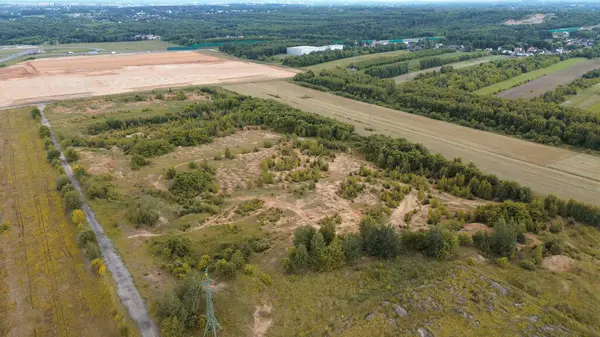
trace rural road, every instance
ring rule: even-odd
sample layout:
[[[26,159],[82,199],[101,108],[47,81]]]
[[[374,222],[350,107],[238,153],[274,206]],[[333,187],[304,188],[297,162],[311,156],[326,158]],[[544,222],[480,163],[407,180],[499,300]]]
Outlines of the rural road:
[[[478,130],[374,105],[299,86],[285,81],[272,81],[257,83],[226,85],[225,89],[265,99],[273,99],[296,108],[334,118],[356,126],[357,133],[365,135],[379,133],[397,137],[403,137],[411,141],[425,145],[432,152],[441,154],[449,158],[462,158],[464,162],[473,162],[484,172],[496,174],[501,179],[513,180],[530,187],[538,194],[554,194],[567,199],[571,198],[600,206],[600,157],[580,153],[560,148],[547,146],[497,134]],[[374,128],[372,132],[365,128]]]
[[[29,49],[31,50],[27,50],[16,53],[3,58],[0,58],[0,64],[4,62],[7,62],[16,58],[33,54],[37,54],[38,50],[39,49]]]
[[[94,231],[98,241],[106,266],[111,273],[117,286],[117,291],[122,303],[127,309],[131,317],[136,323],[141,333],[141,337],[159,337],[160,335],[156,327],[150,318],[144,301],[134,284],[133,280],[130,273],[117,253],[111,241],[105,234],[102,227],[96,219],[94,214],[87,203],[85,196],[78,181],[74,176],[71,166],[66,160],[49,122],[44,113],[45,104],[38,106],[42,113],[42,124],[50,128],[51,132],[51,138],[56,148],[61,151],[61,155],[60,159],[66,175],[68,176],[76,190],[78,191],[82,200],[82,208],[90,225]]]

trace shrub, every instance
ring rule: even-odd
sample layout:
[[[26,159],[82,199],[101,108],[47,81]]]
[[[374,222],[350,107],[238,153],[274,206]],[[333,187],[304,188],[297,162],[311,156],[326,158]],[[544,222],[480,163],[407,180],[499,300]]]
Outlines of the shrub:
[[[41,118],[41,111],[36,107],[34,107],[31,111],[30,113],[32,118],[34,119],[38,119]]]
[[[128,220],[135,224],[137,228],[143,226],[151,227],[155,225],[159,218],[159,214],[156,208],[157,208],[158,202],[153,197],[147,196],[143,196],[139,198],[129,207],[127,215]]]
[[[447,229],[440,226],[435,226],[427,232],[427,234],[425,237],[425,254],[429,256],[440,260],[448,258],[452,256],[459,243],[457,235]]]
[[[548,252],[551,255],[562,255],[564,251],[564,242],[562,238],[554,237],[544,243],[544,250]]]
[[[56,189],[57,191],[61,191],[65,185],[71,184],[71,182],[69,178],[65,175],[61,175],[57,177],[56,182]]]
[[[51,148],[47,153],[47,161],[51,163],[53,162],[53,160],[61,158],[60,157],[60,151],[54,148]]]
[[[226,159],[234,159],[235,157],[235,156],[231,151],[229,147],[228,146],[225,150],[224,155]]]
[[[459,233],[458,237],[460,246],[471,246],[473,243],[473,238],[471,234],[462,232],[464,233]]]
[[[342,246],[346,260],[350,262],[350,261],[354,261],[361,257],[363,250],[363,242],[361,236],[357,234],[353,233],[347,233],[342,239]]]
[[[50,130],[47,126],[41,125],[40,125],[38,129],[38,134],[39,138],[43,139],[51,136],[51,134]]]
[[[175,168],[173,167],[171,167],[167,169],[166,174],[166,178],[170,180],[175,178],[177,172]]]
[[[158,139],[156,140],[144,140],[137,143],[132,149],[132,153],[140,155],[146,157],[150,157],[159,156],[168,153],[173,150],[174,146],[165,139]]]
[[[166,337],[182,337],[184,332],[184,327],[182,323],[178,320],[177,316],[172,316],[165,319],[161,322],[160,328],[161,336]]]
[[[84,247],[86,246],[88,242],[96,243],[97,239],[94,232],[90,229],[86,229],[78,233],[78,242],[79,246],[83,248]]]
[[[79,159],[79,155],[77,151],[76,150],[72,148],[68,148],[65,152],[65,157],[68,162],[72,162],[77,160]]]
[[[525,259],[527,260],[523,260],[520,262],[520,266],[524,269],[528,270],[533,271],[536,269],[536,265],[535,260],[531,259]]]
[[[501,218],[494,226],[494,230],[490,238],[489,243],[489,247],[490,251],[498,256],[504,256],[509,258],[513,257],[516,250],[517,240],[517,232],[512,226],[508,224]]]
[[[222,275],[225,276],[230,277],[234,275],[236,270],[235,265],[232,263],[224,259],[219,259],[221,260],[218,260],[215,267],[217,272]]]
[[[198,167],[197,163],[193,161],[190,161],[188,165],[190,169],[197,169]]]
[[[235,211],[237,214],[244,215],[257,210],[263,207],[264,203],[264,201],[260,199],[251,199],[253,200],[248,200],[244,201],[237,206]]]
[[[109,193],[109,187],[106,183],[100,182],[92,182],[94,183],[90,184],[86,190],[86,195],[91,199],[105,199],[108,197]]]
[[[83,211],[79,209],[75,209],[71,214],[71,218],[73,223],[78,226],[83,224],[86,220],[86,216],[84,212]]]
[[[99,247],[96,242],[92,242],[90,241],[86,243],[85,248],[85,253],[87,258],[91,261],[102,257]]]
[[[205,170],[197,170],[199,171],[185,172],[179,172],[175,177],[172,185],[170,189],[171,193],[178,197],[189,199],[193,198],[208,190],[212,190],[212,192],[217,192],[217,188],[213,184],[213,179],[211,174]]]
[[[263,272],[260,273],[260,278],[261,282],[265,284],[266,285],[271,285],[272,283],[272,278],[267,274]]]
[[[71,211],[80,208],[81,204],[80,194],[76,191],[69,191],[64,194],[64,201],[65,207],[67,211]]]
[[[143,156],[138,154],[134,154],[131,158],[131,166],[132,170],[138,170],[141,168],[150,164],[150,162],[146,160]]]
[[[326,244],[329,245],[333,240],[336,236],[336,228],[335,230],[336,225],[340,224],[342,219],[338,214],[331,217],[327,217],[323,219],[319,222],[320,226],[321,226],[319,230],[323,236]]]
[[[557,219],[551,223],[549,230],[553,233],[558,233],[562,231],[564,226],[562,220]]]
[[[532,257],[536,263],[538,265],[542,263],[543,257],[543,245],[540,244],[536,246],[533,251],[533,257]]]
[[[507,257],[500,257],[495,260],[496,265],[497,265],[502,268],[508,268],[510,265],[510,263]]]
[[[316,231],[316,229],[310,226],[303,226],[298,228],[297,228],[294,233],[294,238],[293,240],[294,246],[299,247],[299,245],[303,244],[304,245],[306,249],[310,250],[310,244],[314,235]]]
[[[400,239],[396,234],[393,227],[390,225],[385,225],[379,224],[377,220],[370,216],[365,216],[359,225],[359,232],[362,238],[365,250],[369,255],[387,258],[395,257],[399,253],[400,247]]]

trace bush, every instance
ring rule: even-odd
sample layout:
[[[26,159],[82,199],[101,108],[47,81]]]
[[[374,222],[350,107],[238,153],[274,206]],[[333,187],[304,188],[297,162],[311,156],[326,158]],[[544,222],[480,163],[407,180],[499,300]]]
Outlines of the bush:
[[[471,246],[473,243],[473,238],[471,234],[462,232],[464,233],[459,233],[458,237],[460,246]]]
[[[351,233],[347,233],[342,239],[342,247],[347,261],[354,261],[361,257],[363,250],[363,243],[362,239],[359,234]]]
[[[51,134],[50,130],[47,126],[41,125],[40,125],[38,129],[38,134],[39,138],[43,139],[51,136]]]
[[[172,316],[165,319],[161,322],[160,328],[161,336],[166,337],[182,337],[184,332],[184,327],[182,323],[178,320],[177,316]]]
[[[365,250],[369,255],[381,257],[385,258],[389,258],[397,256],[400,250],[400,239],[396,234],[393,227],[390,225],[385,225],[379,224],[377,220],[370,216],[365,216],[359,225],[359,232],[363,241]]]
[[[78,226],[83,224],[86,220],[86,216],[84,212],[83,211],[79,209],[75,209],[71,214],[71,218],[73,223]]]
[[[235,157],[235,156],[228,147],[225,150],[224,155],[226,159],[234,159]]]
[[[196,169],[198,168],[198,164],[196,162],[192,161],[188,163],[188,165],[190,169]]]
[[[131,166],[132,170],[138,170],[141,168],[150,164],[150,162],[145,159],[142,155],[136,154],[131,157]]]
[[[54,148],[51,148],[47,153],[47,161],[51,163],[53,162],[53,160],[61,158],[60,157],[60,151]]]
[[[175,168],[173,167],[171,167],[167,169],[166,174],[166,178],[170,180],[175,178],[177,172]]]
[[[171,193],[178,197],[189,199],[193,198],[208,190],[212,190],[212,192],[217,192],[217,188],[213,184],[213,179],[211,174],[205,170],[197,170],[199,171],[185,172],[179,172],[175,177],[172,185],[170,189]]]
[[[64,202],[66,210],[70,212],[70,211],[81,208],[81,199],[79,193],[76,191],[69,191],[64,194]]]
[[[96,243],[97,239],[95,234],[92,229],[87,229],[78,233],[78,243],[80,247],[84,248],[89,242]]]
[[[415,232],[407,231],[402,234],[401,241],[402,245],[408,249],[419,251],[423,251],[426,246],[425,238],[428,233],[425,231],[417,231]]]
[[[440,226],[435,226],[427,232],[427,234],[425,237],[425,254],[431,257],[433,257],[439,260],[446,259],[452,256],[459,243],[457,235],[447,229]]]
[[[547,254],[554,255],[562,255],[564,251],[564,246],[565,246],[564,242],[562,238],[554,237],[544,243],[544,250],[549,253]]]
[[[557,219],[551,223],[549,230],[553,233],[558,233],[562,231],[564,227],[562,220]]]
[[[108,197],[109,193],[109,187],[106,183],[100,182],[94,182],[90,184],[86,190],[86,195],[91,199],[105,199]]]
[[[168,153],[173,150],[174,146],[164,139],[158,139],[156,140],[144,140],[137,143],[132,149],[132,153],[140,155],[144,157],[150,157],[159,156]]]
[[[77,151],[76,150],[72,148],[68,148],[65,152],[65,157],[68,162],[72,162],[77,160],[79,159],[79,155]]]
[[[41,111],[36,107],[34,107],[31,111],[30,113],[32,118],[34,119],[38,119],[41,118]]]
[[[520,262],[520,266],[524,269],[528,270],[533,271],[536,269],[536,265],[535,260],[531,259],[525,259],[527,260],[523,260]]]
[[[102,257],[99,246],[98,246],[96,242],[87,242],[85,246],[85,253],[87,258],[91,261]]]
[[[266,285],[271,285],[272,283],[272,278],[267,274],[263,272],[260,273],[260,278],[261,282],[265,284]]]
[[[127,215],[128,220],[135,224],[137,228],[142,226],[151,227],[155,225],[159,218],[159,214],[157,210],[158,202],[153,197],[147,196],[143,196],[139,198],[129,207]]]
[[[61,191],[65,185],[71,184],[71,182],[69,178],[65,175],[61,175],[57,177],[56,182],[56,189],[57,191]]]
[[[507,268],[510,266],[510,262],[509,262],[508,258],[504,257],[500,257],[495,260],[496,265],[497,265],[502,268]]]
[[[536,246],[533,251],[533,257],[532,257],[536,263],[538,265],[542,263],[543,257],[543,245],[540,244]]]
[[[516,250],[517,240],[517,232],[512,226],[508,224],[501,218],[494,226],[494,230],[490,238],[489,245],[490,251],[500,257],[504,256],[505,257],[512,258]]]
[[[225,276],[230,277],[234,275],[236,270],[235,265],[232,263],[224,259],[219,259],[221,260],[218,260],[215,267],[217,272],[222,275]]]
[[[253,200],[248,200],[244,201],[237,206],[235,212],[240,215],[245,215],[249,213],[257,210],[263,207],[264,203],[264,201],[260,199],[251,199]]]

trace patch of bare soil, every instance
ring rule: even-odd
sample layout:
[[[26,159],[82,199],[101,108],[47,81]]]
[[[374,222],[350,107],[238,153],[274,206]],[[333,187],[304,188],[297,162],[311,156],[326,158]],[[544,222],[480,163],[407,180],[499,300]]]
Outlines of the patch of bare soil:
[[[528,25],[539,24],[543,23],[545,18],[546,18],[546,14],[544,14],[538,13],[527,17],[523,19],[519,20],[513,20],[515,19],[508,20],[503,23],[506,25]]]
[[[123,175],[121,171],[117,170],[118,164],[118,160],[114,158],[107,154],[82,150],[83,151],[79,151],[81,157],[80,161],[85,168],[88,173],[96,175],[101,174],[111,173],[118,177],[122,177]]]
[[[474,234],[479,231],[489,232],[493,231],[491,230],[493,229],[484,224],[480,223],[468,223],[470,224],[465,224],[463,228],[459,232],[464,232],[472,234]]]
[[[254,318],[254,323],[252,329],[252,335],[255,337],[264,337],[272,324],[272,319],[270,316],[272,309],[272,303],[265,303],[262,305],[256,306],[255,311],[253,316]]]
[[[547,269],[557,272],[568,272],[572,270],[574,265],[574,260],[566,256],[562,255],[556,255],[547,257],[542,260],[542,266]]]
[[[237,155],[233,160],[223,159],[228,161],[227,163],[223,163],[222,166],[217,169],[216,176],[220,189],[227,195],[231,194],[237,189],[242,188],[244,189],[248,187],[248,180],[255,180],[261,172],[260,167],[261,162],[275,153],[275,149],[271,148],[260,151]]]
[[[392,214],[390,216],[390,222],[393,226],[406,227],[406,222],[404,218],[406,214],[413,210],[415,208],[419,206],[418,197],[414,191],[404,197],[404,198],[397,208],[393,210]]]
[[[368,165],[371,170],[372,169],[377,169],[372,165],[370,165],[366,162],[361,161],[354,157],[349,154],[344,153],[335,154],[337,155],[334,161],[329,163],[329,174],[334,177],[338,177],[340,176],[347,177],[350,172],[354,172],[359,170],[361,166]]]

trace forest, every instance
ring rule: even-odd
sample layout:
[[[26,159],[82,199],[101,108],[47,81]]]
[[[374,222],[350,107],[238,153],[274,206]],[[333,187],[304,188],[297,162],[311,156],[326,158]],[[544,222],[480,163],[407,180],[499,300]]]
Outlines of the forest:
[[[538,8],[521,5],[515,8],[501,4],[492,9],[481,5],[439,5],[400,7],[377,7],[347,6],[343,8],[294,5],[268,5],[235,4],[225,7],[216,5],[198,6],[150,6],[104,7],[100,10],[90,6],[39,7],[7,6],[0,11],[0,44],[39,44],[51,42],[68,43],[130,41],[138,34],[155,34],[172,43],[183,45],[214,41],[227,41],[229,37],[248,39],[282,40],[278,43],[293,39],[326,43],[342,40],[352,43],[365,39],[392,39],[433,36],[445,36],[445,44],[464,45],[467,49],[476,48],[496,47],[509,44],[520,46],[534,45],[541,47],[550,36],[547,29],[578,26],[589,26],[598,24],[593,4],[569,9],[547,4],[547,10],[556,14],[551,20],[535,26],[505,26],[500,24],[509,19],[518,19],[537,12]]]
[[[319,73],[309,72],[296,75],[295,81],[315,89],[333,92],[340,95],[401,110],[484,130],[495,131],[528,139],[541,143],[557,145],[566,144],[584,149],[600,150],[600,116],[577,108],[565,107],[539,100],[531,101],[515,101],[492,96],[482,96],[471,93],[477,89],[559,61],[558,56],[543,56],[524,59],[517,59],[505,61],[494,61],[487,64],[456,70],[449,66],[444,66],[440,71],[418,75],[416,79],[396,87],[393,81],[374,78],[366,74],[350,74],[344,69],[324,70]]]

